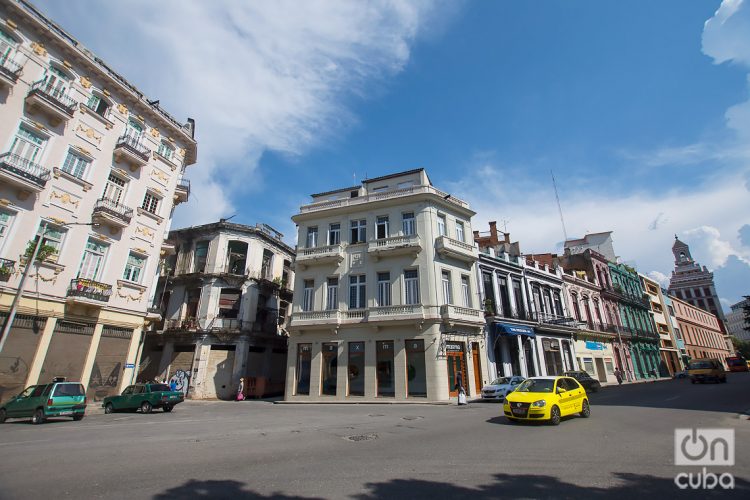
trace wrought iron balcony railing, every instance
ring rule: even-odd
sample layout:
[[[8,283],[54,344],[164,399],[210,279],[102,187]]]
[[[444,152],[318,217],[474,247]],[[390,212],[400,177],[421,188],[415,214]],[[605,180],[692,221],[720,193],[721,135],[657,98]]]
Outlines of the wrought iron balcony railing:
[[[15,261],[10,260],[6,259],[0,258],[0,281],[8,281],[9,277],[15,270]]]
[[[580,327],[583,322],[571,317],[567,317],[549,313],[541,312],[535,312],[530,314],[533,320],[543,324],[557,325],[575,328]]]
[[[129,225],[133,215],[133,209],[121,204],[106,198],[102,198],[97,201],[93,209],[93,214],[100,213],[102,212],[121,220]]]
[[[50,177],[50,170],[18,155],[9,152],[0,155],[0,169],[10,172],[27,180],[43,188]]]
[[[76,278],[71,280],[69,288],[67,292],[67,297],[81,297],[104,302],[108,302],[112,292],[112,285],[107,284],[84,278]]]
[[[127,134],[118,138],[115,148],[123,148],[142,159],[145,163],[148,161],[150,152],[146,147],[141,144],[140,137],[131,134]]]
[[[61,90],[43,80],[40,80],[32,84],[29,95],[35,94],[39,96],[54,105],[60,108],[67,114],[72,117],[76,106],[76,101],[67,95],[66,95],[64,90]]]
[[[0,58],[0,73],[15,83],[19,77],[22,67],[17,63],[13,61],[9,58]]]

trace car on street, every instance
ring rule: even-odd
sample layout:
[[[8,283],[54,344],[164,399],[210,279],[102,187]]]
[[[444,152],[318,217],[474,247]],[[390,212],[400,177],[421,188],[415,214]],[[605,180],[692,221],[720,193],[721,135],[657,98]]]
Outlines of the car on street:
[[[6,402],[0,408],[0,423],[5,422],[7,418],[31,418],[31,424],[40,424],[50,417],[72,417],[73,420],[78,421],[84,418],[86,406],[86,398],[84,388],[80,382],[66,382],[64,378],[55,378],[52,383],[46,384],[34,385],[27,388],[18,395]]]
[[[587,419],[591,415],[590,405],[585,389],[577,380],[571,377],[559,376],[549,376],[547,377],[532,377],[525,380],[511,393],[507,395],[503,408],[504,415],[510,422],[523,421],[547,421],[553,425],[558,425],[562,417],[577,414]]]
[[[725,358],[729,371],[734,372],[746,372],[750,371],[748,364],[745,359],[739,356],[733,356]]]
[[[142,413],[150,413],[153,408],[160,408],[165,412],[171,412],[174,406],[184,401],[184,394],[180,391],[171,391],[169,385],[158,383],[138,383],[125,388],[121,395],[111,396],[105,397],[102,403],[105,413],[109,414],[119,410],[136,410],[140,409]]]
[[[601,383],[597,380],[591,377],[589,373],[585,371],[568,371],[562,375],[574,378],[584,387],[587,392],[598,392],[601,387]]]
[[[484,400],[492,400],[503,401],[508,393],[512,392],[519,384],[525,380],[525,377],[515,376],[510,377],[501,377],[497,378],[490,383],[482,387],[481,392],[481,398]]]
[[[713,358],[701,358],[691,360],[688,366],[688,375],[692,383],[694,384],[698,382],[704,383],[710,381],[725,383],[727,382],[726,373],[723,365],[719,359]]]

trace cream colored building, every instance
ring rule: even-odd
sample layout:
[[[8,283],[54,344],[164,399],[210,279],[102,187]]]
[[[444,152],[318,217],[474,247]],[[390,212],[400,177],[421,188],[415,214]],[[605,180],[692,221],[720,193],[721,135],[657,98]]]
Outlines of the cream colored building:
[[[684,366],[669,310],[667,302],[664,297],[667,294],[661,288],[659,283],[640,273],[639,275],[643,283],[644,293],[644,298],[648,298],[651,309],[651,313],[659,338],[660,363],[659,370],[661,376],[674,376],[675,372],[680,372],[684,370]]]
[[[357,401],[383,399],[398,401],[444,401],[455,395],[456,374],[460,372],[469,396],[475,396],[477,381],[487,380],[483,313],[480,308],[475,269],[478,253],[472,241],[471,217],[475,215],[467,203],[433,187],[424,168],[362,181],[361,185],[313,195],[312,203],[301,207],[293,219],[299,230],[285,397],[289,400],[322,400]]]
[[[169,233],[169,241],[175,244],[176,254],[166,257],[154,302],[165,321],[153,325],[146,338],[138,379],[142,381],[169,379],[175,381],[192,399],[234,399],[241,378],[246,378],[245,391],[247,396],[258,397],[284,395],[287,347],[287,334],[285,329],[292,298],[294,250],[283,242],[283,235],[266,224],[249,226],[222,220],[218,222],[174,230]]]
[[[161,252],[172,250],[163,240],[170,226],[174,205],[187,199],[190,185],[182,178],[185,168],[197,161],[193,122],[179,123],[74,39],[28,3],[20,0],[0,1],[0,225],[0,316],[4,322],[19,285],[27,250],[40,235],[48,258],[31,270],[13,327],[0,354],[0,399],[6,399],[27,385],[45,381],[60,375],[87,385],[90,402],[115,392],[134,380],[144,323],[159,316],[148,312]]]

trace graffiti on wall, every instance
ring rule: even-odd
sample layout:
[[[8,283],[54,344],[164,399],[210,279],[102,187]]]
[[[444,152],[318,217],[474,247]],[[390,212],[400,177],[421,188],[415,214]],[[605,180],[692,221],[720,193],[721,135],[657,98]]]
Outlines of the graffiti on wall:
[[[178,370],[170,377],[169,381],[170,385],[174,382],[176,390],[183,392],[186,396],[188,391],[189,385],[189,381],[190,375],[186,371],[182,370]]]
[[[120,362],[116,363],[110,372],[106,377],[102,374],[99,364],[95,361],[92,371],[89,386],[89,390],[94,392],[94,397],[97,401],[102,399],[105,397],[116,393],[117,388],[119,385],[119,379],[122,369],[122,365]]]
[[[11,356],[6,357],[0,357],[0,401],[4,401],[18,394],[24,389],[24,383],[28,374],[29,368],[26,362],[21,357]]]

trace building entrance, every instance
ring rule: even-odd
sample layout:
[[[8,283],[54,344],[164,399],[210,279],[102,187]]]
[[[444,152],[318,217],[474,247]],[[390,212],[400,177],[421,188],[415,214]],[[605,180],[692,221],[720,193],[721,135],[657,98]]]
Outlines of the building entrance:
[[[446,342],[446,356],[448,373],[449,393],[451,397],[458,397],[458,389],[456,386],[458,373],[460,373],[463,386],[468,392],[467,372],[464,351],[464,344],[460,342]]]

